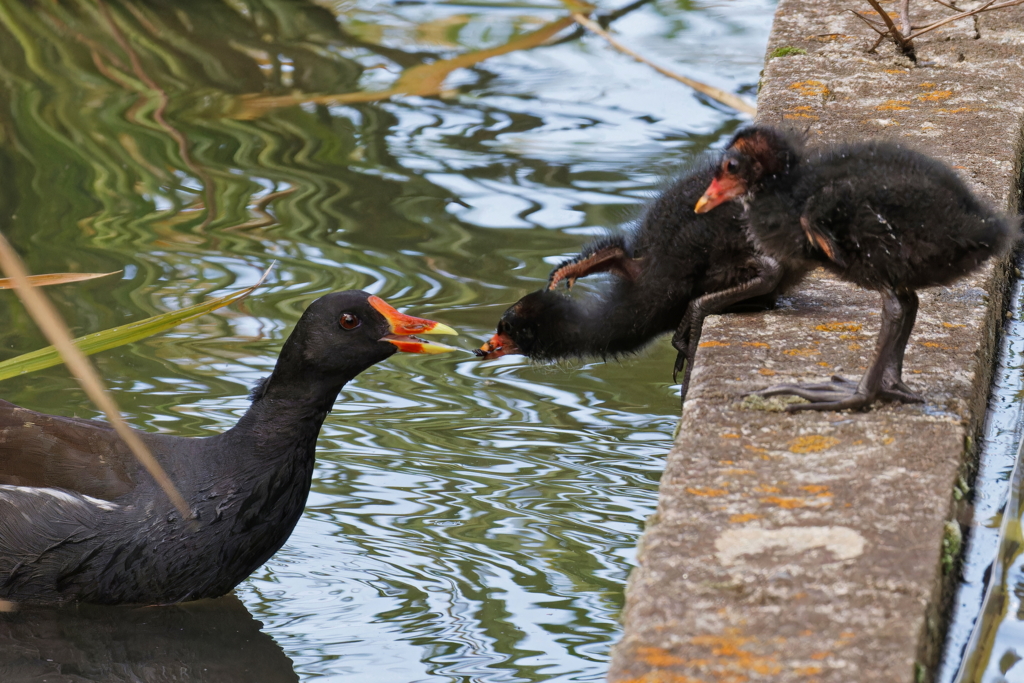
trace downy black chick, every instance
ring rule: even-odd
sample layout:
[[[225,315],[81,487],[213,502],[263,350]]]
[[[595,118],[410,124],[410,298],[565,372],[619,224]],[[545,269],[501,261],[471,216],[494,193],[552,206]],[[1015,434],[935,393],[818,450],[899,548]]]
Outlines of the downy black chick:
[[[540,361],[590,357],[608,358],[636,352],[660,334],[674,330],[673,346],[678,350],[675,374],[685,367],[680,392],[684,397],[705,316],[726,311],[761,310],[772,306],[779,291],[797,280],[804,271],[794,271],[766,286],[758,280],[763,258],[750,244],[740,219],[741,207],[723,207],[724,213],[695,215],[692,208],[715,173],[716,165],[705,159],[695,170],[676,181],[650,204],[636,228],[589,244],[578,255],[560,264],[550,275],[547,288],[527,294],[504,313],[492,338],[476,353],[486,360],[508,354],[523,354]],[[611,273],[611,281],[596,294],[571,298],[555,290],[563,280],[570,288],[578,278],[601,272]]]
[[[1019,235],[1019,220],[1000,215],[974,196],[952,168],[941,162],[897,144],[878,141],[832,145],[805,151],[801,137],[766,126],[753,126],[738,132],[730,143],[706,191],[694,208],[700,215],[732,199],[724,208],[745,204],[749,237],[765,257],[759,279],[772,283],[790,271],[820,265],[849,282],[879,292],[882,300],[882,325],[872,361],[858,384],[836,376],[828,383],[812,385],[782,385],[758,392],[763,395],[796,395],[811,402],[789,405],[788,410],[836,410],[865,408],[878,399],[903,402],[924,401],[902,381],[903,358],[918,309],[917,289],[947,284],[974,271],[990,257],[1003,255]]]

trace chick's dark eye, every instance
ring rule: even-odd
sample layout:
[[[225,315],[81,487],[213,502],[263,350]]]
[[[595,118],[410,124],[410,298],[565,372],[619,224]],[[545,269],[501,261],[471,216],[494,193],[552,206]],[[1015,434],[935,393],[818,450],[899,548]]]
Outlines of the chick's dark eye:
[[[343,313],[339,319],[339,323],[342,328],[348,330],[354,329],[360,326],[361,320],[355,315],[351,313]]]
[[[736,173],[739,169],[739,165],[738,161],[732,159],[726,161],[724,165],[727,172],[732,173]]]

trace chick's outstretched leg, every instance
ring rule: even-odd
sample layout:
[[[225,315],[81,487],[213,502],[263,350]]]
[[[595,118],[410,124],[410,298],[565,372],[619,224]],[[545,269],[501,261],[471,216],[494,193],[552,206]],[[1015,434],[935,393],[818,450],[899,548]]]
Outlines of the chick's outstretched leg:
[[[739,285],[723,290],[706,294],[690,302],[672,341],[674,347],[678,352],[673,371],[673,381],[677,380],[679,373],[683,371],[680,393],[683,400],[685,400],[694,360],[699,343],[703,322],[708,315],[717,314],[738,303],[756,297],[762,297],[771,293],[776,289],[782,280],[783,270],[775,260],[759,254],[753,259],[759,274],[750,280]]]

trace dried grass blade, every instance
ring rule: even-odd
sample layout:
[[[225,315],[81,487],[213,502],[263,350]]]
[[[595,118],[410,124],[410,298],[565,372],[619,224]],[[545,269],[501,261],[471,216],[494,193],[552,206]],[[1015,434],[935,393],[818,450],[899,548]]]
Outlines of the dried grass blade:
[[[108,273],[57,273],[34,275],[28,276],[28,282],[35,287],[72,283],[105,277],[123,272],[121,270]],[[11,289],[15,287],[11,278],[0,278],[0,289]]]
[[[105,388],[102,381],[86,357],[72,342],[67,326],[53,305],[28,279],[29,275],[21,260],[4,236],[0,233],[0,270],[14,281],[15,290],[33,319],[57,350],[63,360],[89,397],[106,415],[109,422],[136,457],[154,478],[185,519],[192,519],[189,506],[168,476],[135,431],[130,428],[121,416],[116,404]]]

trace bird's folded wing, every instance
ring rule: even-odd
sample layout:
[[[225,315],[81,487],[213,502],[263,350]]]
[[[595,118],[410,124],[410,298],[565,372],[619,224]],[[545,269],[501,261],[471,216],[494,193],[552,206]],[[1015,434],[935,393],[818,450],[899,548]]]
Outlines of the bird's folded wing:
[[[95,421],[46,415],[25,409],[5,401],[0,401],[0,484],[35,487],[53,487],[66,489],[104,500],[113,500],[135,488],[134,476],[137,466],[129,450],[109,425]]]

